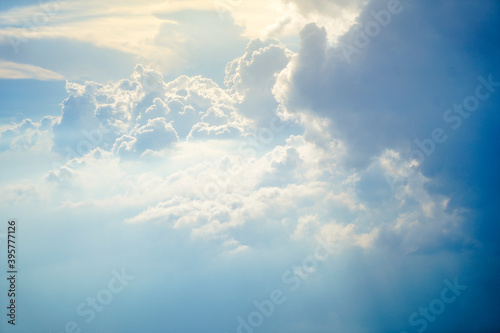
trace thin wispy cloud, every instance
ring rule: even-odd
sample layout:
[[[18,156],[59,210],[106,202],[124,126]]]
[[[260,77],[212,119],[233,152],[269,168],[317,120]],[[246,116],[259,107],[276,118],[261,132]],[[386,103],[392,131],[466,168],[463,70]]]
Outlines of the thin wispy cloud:
[[[23,64],[17,63],[12,62],[0,61],[0,79],[32,79],[45,81],[56,80],[64,80],[63,76],[55,72],[39,67],[27,64]]]

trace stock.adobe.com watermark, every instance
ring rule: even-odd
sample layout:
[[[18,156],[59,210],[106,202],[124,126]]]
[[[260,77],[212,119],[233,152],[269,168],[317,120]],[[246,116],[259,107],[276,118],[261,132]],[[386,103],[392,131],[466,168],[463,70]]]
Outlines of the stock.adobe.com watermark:
[[[285,303],[287,299],[285,293],[290,292],[297,291],[305,280],[309,279],[312,274],[317,271],[320,262],[326,261],[329,256],[333,254],[335,247],[331,242],[319,239],[318,244],[313,253],[304,258],[300,265],[292,265],[291,269],[286,270],[282,275],[282,284],[288,288],[276,288],[271,291],[268,298],[261,301],[255,300],[252,303],[255,309],[245,316],[238,316],[236,320],[238,324],[236,328],[236,333],[253,333],[255,329],[259,328],[264,324],[265,320],[271,317],[275,312],[276,307]]]
[[[459,284],[458,278],[455,278],[452,284],[448,279],[443,280],[446,287],[441,290],[439,296],[430,301],[427,307],[419,307],[418,311],[413,312],[409,317],[408,321],[411,326],[416,327],[416,331],[419,333],[423,333],[428,328],[429,324],[435,322],[439,316],[444,313],[447,307],[456,301],[458,297],[462,295],[462,291],[466,290],[468,286]],[[410,332],[403,331],[400,333],[408,333]]]
[[[120,272],[113,270],[111,272],[113,276],[109,281],[106,288],[102,289],[96,293],[95,297],[88,297],[85,301],[78,304],[75,310],[76,314],[84,320],[79,323],[75,321],[69,321],[64,325],[63,329],[56,333],[82,333],[84,324],[89,324],[94,321],[98,313],[102,312],[114,299],[115,295],[120,294],[129,284],[129,282],[135,279],[135,277],[127,274],[123,268]]]
[[[479,75],[477,79],[479,83],[476,87],[473,94],[466,96],[461,103],[455,103],[452,108],[445,110],[442,116],[443,121],[448,124],[451,129],[455,131],[459,129],[462,125],[464,120],[469,118],[474,112],[478,110],[481,103],[490,98],[500,85],[500,81],[494,81],[492,73],[486,78]],[[410,152],[407,159],[400,162],[396,169],[396,174],[393,175],[386,172],[386,180],[391,189],[395,191],[395,185],[415,172],[412,161],[421,166],[423,162],[436,151],[437,145],[442,144],[448,140],[448,136],[445,129],[436,126],[431,132],[430,136],[421,140],[415,139],[414,142],[417,148]]]

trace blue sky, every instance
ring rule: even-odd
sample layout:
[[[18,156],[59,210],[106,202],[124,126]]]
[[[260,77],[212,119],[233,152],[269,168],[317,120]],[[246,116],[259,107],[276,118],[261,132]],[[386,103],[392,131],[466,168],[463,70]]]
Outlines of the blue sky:
[[[498,225],[500,66],[500,4],[496,1],[324,0],[222,1],[93,1],[8,2],[0,4],[0,191],[2,262],[6,262],[7,219],[17,219],[17,325],[7,323],[7,279],[1,281],[2,332],[237,332],[349,333],[498,332],[500,307]]]

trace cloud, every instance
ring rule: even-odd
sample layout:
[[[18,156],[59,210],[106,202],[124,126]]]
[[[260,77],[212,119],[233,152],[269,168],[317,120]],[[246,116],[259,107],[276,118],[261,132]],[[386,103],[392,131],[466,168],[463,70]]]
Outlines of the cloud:
[[[242,37],[243,28],[235,24],[230,15],[225,15],[225,19],[220,19],[212,5],[202,1],[164,1],[150,0],[139,4],[123,0],[105,5],[92,1],[51,1],[42,4],[13,8],[0,13],[0,45],[9,60],[20,59],[28,63],[50,69],[72,80],[92,79],[107,80],[125,75],[131,63],[146,63],[162,71],[178,75],[188,71],[222,80],[221,69],[230,60],[238,54],[240,48],[244,47],[247,39]],[[87,60],[96,58],[108,64],[106,71],[95,72]],[[59,50],[59,55],[54,56],[46,47],[51,44]]]
[[[329,55],[335,50],[328,46],[325,30],[311,23],[301,32],[302,42],[298,55],[293,53],[276,40],[255,40],[249,43],[243,55],[227,64],[224,88],[204,77],[183,75],[168,82],[156,71],[138,64],[130,78],[106,82],[67,83],[68,96],[63,102],[60,118],[45,118],[39,125],[27,120],[2,133],[8,143],[22,148],[20,134],[43,130],[53,135],[53,149],[67,161],[45,175],[45,180],[57,189],[69,185],[75,190],[65,205],[76,207],[109,204],[134,208],[135,213],[125,219],[129,222],[164,222],[176,229],[188,229],[193,236],[230,242],[251,248],[273,238],[312,239],[320,234],[328,238],[334,229],[344,235],[341,242],[366,248],[384,246],[407,253],[437,251],[444,246],[457,246],[474,242],[462,232],[464,211],[459,207],[449,208],[449,196],[431,192],[425,188],[428,180],[419,170],[390,188],[386,181],[387,174],[397,176],[394,160],[401,161],[399,138],[407,132],[400,128],[408,121],[402,116],[400,127],[392,128],[393,123],[377,123],[375,116],[396,115],[391,104],[369,92],[367,101],[354,99],[353,87],[337,81],[348,77],[345,71],[358,72],[358,62],[346,65],[344,60]],[[111,182],[123,183],[125,194],[111,192],[99,195],[99,200],[90,199],[89,194],[100,192],[101,185],[91,170],[99,169],[108,170]],[[144,161],[171,164],[170,171],[144,183],[148,172],[141,171]],[[221,150],[208,161],[196,149],[206,149],[211,145]],[[282,139],[273,141],[259,133],[263,128]],[[295,119],[303,126],[287,127],[286,118]],[[172,161],[175,155],[188,156],[190,162]],[[137,173],[131,177],[126,176],[121,163]],[[351,164],[359,155],[365,159],[352,170]],[[380,134],[374,126],[380,126],[386,130]],[[76,189],[84,190],[89,195],[79,195]],[[328,87],[348,89],[342,93]],[[254,225],[262,225],[262,233],[256,230]],[[313,215],[315,224],[307,222]],[[363,128],[362,137],[355,133]],[[254,240],[258,233],[261,241]]]
[[[138,5],[125,1],[121,1],[123,7],[117,11],[112,4],[96,6],[97,2],[91,1],[87,2],[71,1],[49,1],[41,4],[12,8],[7,11],[0,13],[1,20],[3,28],[0,33],[0,39],[22,44],[27,40],[46,38],[66,38],[92,43],[101,47],[106,46],[130,53],[134,53],[133,51],[138,45],[138,39],[147,38],[157,29],[161,21],[151,16],[151,11],[165,1],[151,1],[147,4]],[[125,43],[122,31],[132,22],[136,28],[131,34],[132,43]],[[99,33],[103,29],[107,30],[108,34]]]
[[[10,143],[21,144],[20,134],[38,130],[53,134],[53,149],[67,161],[45,175],[45,180],[54,187],[53,192],[71,185],[72,193],[64,205],[76,208],[108,205],[132,208],[135,212],[125,220],[132,223],[163,222],[176,229],[188,229],[193,236],[233,243],[251,248],[276,238],[313,240],[317,236],[331,237],[333,229],[343,234],[342,243],[369,248],[383,246],[409,253],[440,250],[444,245],[466,244],[474,241],[463,234],[462,209],[448,207],[446,195],[429,193],[424,187],[428,180],[418,171],[394,186],[394,193],[386,182],[387,173],[396,176],[397,172],[393,165],[401,156],[388,145],[382,145],[380,151],[374,150],[363,167],[351,169],[348,162],[353,155],[349,148],[354,146],[349,131],[335,133],[338,116],[306,105],[326,99],[315,80],[325,80],[324,64],[327,60],[326,32],[314,25],[309,25],[302,31],[303,47],[296,56],[276,40],[255,40],[249,43],[244,54],[226,65],[226,89],[208,78],[181,76],[167,83],[159,72],[138,65],[130,78],[109,82],[105,84],[89,81],[82,84],[67,82],[68,96],[63,102],[60,118],[44,118],[39,125],[27,120],[2,134]],[[171,164],[170,171],[147,182],[149,171],[143,171],[145,161]],[[121,183],[119,192],[102,192],[102,186],[93,170],[108,170],[110,183]],[[269,124],[270,135],[281,135],[283,140],[274,141],[255,134],[255,130]],[[209,158],[196,152],[210,146],[218,147],[217,154]],[[301,122],[302,127],[287,128],[285,120],[288,116]],[[186,156],[190,163],[172,160],[174,156]],[[127,177],[121,165],[137,173]],[[282,122],[272,123],[277,116],[283,117]],[[310,101],[309,94],[315,94],[318,100]],[[260,225],[263,231],[257,231],[254,225]],[[100,199],[92,199],[92,193]]]
[[[368,163],[370,158],[388,148],[400,150],[408,149],[413,139],[427,137],[434,127],[443,126],[442,115],[447,108],[464,99],[475,87],[478,75],[492,69],[478,66],[490,57],[482,51],[474,61],[462,50],[478,43],[471,35],[461,30],[465,26],[454,24],[455,20],[466,22],[474,29],[481,29],[483,22],[466,14],[468,10],[486,10],[487,4],[471,4],[463,8],[455,8],[456,16],[446,24],[429,18],[422,29],[415,31],[416,17],[424,16],[430,5],[422,3],[406,3],[399,5],[397,14],[392,14],[390,23],[386,26],[380,26],[379,33],[371,37],[363,31],[370,23],[378,24],[372,14],[387,10],[387,3],[373,0],[362,12],[356,26],[352,28],[333,46],[329,46],[326,30],[312,23],[304,27],[301,33],[300,50],[294,59],[281,74],[274,89],[276,98],[288,112],[296,115],[315,114],[330,120],[331,132],[345,139],[353,153],[351,164]],[[434,11],[445,13],[450,9],[447,1],[432,6]],[[452,42],[452,37],[463,33],[464,38]],[[495,18],[487,14],[487,19],[493,22]],[[361,44],[365,36],[367,41]]]
[[[286,40],[294,46],[296,46],[296,42],[290,42],[290,36],[296,36],[305,25],[312,23],[325,27],[328,33],[330,42],[334,42],[354,25],[359,14],[364,6],[366,1],[322,0],[316,1],[284,0],[277,3],[280,13],[273,24],[267,26],[264,30],[267,37],[278,38],[281,40]]]
[[[44,81],[59,80],[64,80],[63,76],[57,73],[50,70],[35,66],[27,64],[13,63],[15,62],[0,61],[0,79],[32,79]]]
[[[155,13],[156,17],[166,21],[159,28],[154,40],[154,46],[159,49],[166,49],[175,54],[176,69],[171,66],[172,59],[166,58],[164,52],[157,52],[151,55],[154,64],[163,69],[168,68],[170,73],[180,73],[179,68],[185,68],[184,73],[193,73],[207,77],[217,81],[222,81],[221,71],[227,62],[237,56],[247,43],[247,39],[241,36],[243,32],[243,27],[236,25],[230,15],[224,15],[222,19],[211,10],[191,10],[171,11],[164,13]]]
[[[201,139],[228,139],[248,136],[254,129],[256,124],[271,123],[275,120],[278,106],[271,91],[277,73],[285,67],[291,56],[291,52],[275,41],[264,42],[257,40],[250,43],[245,55],[228,65],[227,80],[228,88],[223,88],[213,81],[200,76],[190,77],[184,75],[166,83],[161,74],[138,64],[130,79],[111,81],[105,84],[89,81],[83,84],[68,83],[66,88],[69,95],[63,102],[61,119],[54,127],[54,150],[72,158],[84,155],[96,147],[114,151],[120,154],[126,152],[137,152],[129,156],[140,154],[146,150],[159,151],[167,145],[157,145],[153,136],[163,134],[162,142],[173,142],[172,138],[177,136],[179,141]],[[278,121],[272,128],[277,128],[284,125]],[[173,135],[169,140],[166,136],[167,132]]]
[[[428,303],[442,289],[441,281],[462,272],[466,283],[475,282],[472,293],[432,324],[438,330],[499,325],[483,313],[498,309],[490,265],[498,265],[493,252],[475,232],[483,209],[454,199],[477,190],[483,204],[496,211],[495,188],[489,200],[472,178],[463,175],[472,172],[490,187],[496,181],[497,114],[482,112],[497,109],[494,97],[485,102],[475,121],[472,115],[464,122],[464,137],[422,161],[406,160],[415,138],[422,140],[438,125],[445,110],[475,90],[479,67],[493,58],[483,49],[473,59],[461,52],[468,45],[479,46],[474,36],[457,42],[449,37],[468,28],[493,38],[498,35],[464,14],[472,10],[481,12],[482,4],[404,3],[404,11],[393,17],[390,24],[348,60],[341,47],[356,45],[357,31],[373,19],[372,11],[382,11],[388,4],[372,1],[358,19],[359,24],[334,44],[328,30],[311,23],[301,31],[301,49],[295,54],[274,38],[250,41],[242,55],[229,63],[225,71],[225,87],[206,77],[183,75],[175,78],[138,64],[131,76],[107,82],[68,82],[60,117],[46,117],[39,122],[27,119],[2,126],[2,157],[14,164],[34,149],[44,147],[43,154],[67,160],[50,169],[49,163],[36,163],[37,172],[4,180],[5,208],[18,209],[25,221],[37,221],[38,215],[52,217],[40,227],[32,222],[25,237],[65,242],[64,257],[53,256],[52,249],[38,249],[44,256],[56,258],[52,265],[64,267],[69,259],[82,271],[92,266],[92,274],[109,263],[123,262],[138,271],[144,282],[137,286],[138,295],[150,295],[153,289],[158,298],[127,298],[114,315],[102,317],[104,323],[122,323],[125,332],[134,318],[125,323],[115,319],[131,304],[149,302],[161,318],[165,308],[189,317],[193,302],[186,302],[186,295],[197,296],[196,312],[203,314],[195,324],[185,320],[185,316],[171,316],[165,322],[151,321],[151,332],[160,326],[199,331],[202,324],[235,330],[237,316],[254,311],[251,302],[241,300],[264,299],[272,287],[288,291],[289,285],[279,280],[285,270],[298,271],[320,239],[338,245],[335,253],[306,279],[299,279],[302,290],[287,296],[286,317],[277,314],[264,325],[271,331],[318,332],[334,328],[346,332],[387,332],[408,329],[408,315]],[[462,169],[462,176],[474,186],[467,193],[442,180],[449,170]],[[329,16],[335,2],[294,2],[311,17],[324,10]],[[475,155],[458,155],[460,149],[471,154],[472,147],[480,148],[481,168],[471,168]],[[44,194],[41,210],[25,210]],[[54,284],[73,280],[45,275]],[[216,296],[227,311],[212,308]],[[486,304],[478,312],[462,304]],[[408,21],[421,23],[413,34]],[[483,13],[486,22],[495,22],[492,14]],[[97,244],[91,251],[81,251],[82,246]],[[160,283],[166,275],[173,279],[171,284]],[[72,230],[63,237],[53,230]],[[450,172],[460,182],[460,173]]]
[[[276,40],[264,40],[257,39],[248,44],[244,55],[231,61],[226,65],[225,78],[224,82],[232,97],[234,105],[238,113],[248,119],[254,128],[264,128],[269,130],[269,127],[278,128],[283,127],[283,124],[277,116],[280,111],[280,107],[271,91],[276,81],[276,77],[287,65],[292,57],[292,52]]]
[[[165,180],[164,187],[171,189],[164,200],[150,206],[135,216],[126,220],[131,223],[159,222],[167,223],[176,229],[188,229],[196,237],[236,241],[252,248],[259,245],[263,238],[267,241],[284,236],[294,239],[321,237],[331,239],[345,246],[360,246],[364,248],[381,248],[409,253],[422,253],[439,251],[445,248],[465,246],[475,243],[473,239],[465,234],[466,226],[462,217],[464,211],[451,209],[447,206],[448,198],[428,193],[424,188],[428,180],[416,172],[407,182],[399,184],[394,195],[385,182],[386,167],[382,163],[385,157],[381,156],[362,172],[353,172],[338,166],[327,171],[323,166],[336,159],[334,151],[325,150],[301,137],[289,138],[286,146],[277,146],[259,159],[247,160],[226,156],[216,164],[212,165],[200,162],[199,166],[175,173]],[[376,198],[366,196],[367,190],[380,193]],[[374,178],[378,179],[378,184],[373,182]],[[257,224],[262,230],[256,229]]]
[[[25,181],[15,185],[9,185],[3,188],[0,192],[0,194],[4,203],[9,203],[11,204],[28,200],[29,201],[39,201],[41,197],[40,189],[37,186],[26,181]]]
[[[116,140],[114,149],[119,156],[135,155],[139,155],[148,150],[155,151],[167,147],[179,139],[177,134],[171,123],[166,122],[165,118],[160,117],[148,120],[147,124],[137,129],[133,134],[133,136],[125,135]]]
[[[110,80],[125,75],[131,63],[146,63],[162,72],[177,75],[186,73],[206,75],[219,83],[224,79],[220,70],[229,61],[235,57],[248,40],[259,38],[283,38],[293,39],[291,45],[295,46],[296,34],[305,23],[314,22],[327,25],[331,34],[342,34],[353,22],[360,10],[348,2],[315,2],[314,6],[306,5],[302,2],[262,1],[249,3],[241,2],[213,1],[148,0],[139,4],[123,0],[104,5],[95,1],[72,1],[49,1],[36,5],[14,7],[0,13],[0,45],[11,62],[21,58],[24,62],[52,70],[71,80]],[[88,60],[97,58],[108,64],[106,70],[94,71]],[[59,49],[59,56],[49,53],[54,48]]]
[[[46,177],[47,181],[57,183],[63,186],[71,184],[72,178],[73,180],[74,175],[73,171],[69,168],[65,166],[62,167],[56,170],[50,171]]]
[[[0,130],[0,151],[11,150],[28,150],[32,149],[47,150],[52,146],[52,126],[59,120],[55,117],[49,116],[44,116],[40,122],[34,122],[30,119],[24,119],[18,123],[9,125]]]

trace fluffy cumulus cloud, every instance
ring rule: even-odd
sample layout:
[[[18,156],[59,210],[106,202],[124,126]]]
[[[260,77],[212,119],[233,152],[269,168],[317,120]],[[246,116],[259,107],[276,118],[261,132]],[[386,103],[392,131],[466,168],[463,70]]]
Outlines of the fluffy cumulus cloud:
[[[2,182],[2,207],[33,202],[51,217],[67,216],[81,223],[82,239],[110,250],[112,262],[125,262],[141,272],[149,272],[134,292],[141,295],[160,294],[165,298],[152,300],[153,309],[138,309],[139,315],[163,318],[158,309],[168,308],[175,315],[156,321],[163,327],[196,331],[218,319],[211,329],[237,331],[238,317],[253,312],[252,301],[276,287],[287,290],[291,281],[301,290],[287,294],[287,303],[264,322],[263,331],[320,332],[394,332],[416,330],[408,316],[441,293],[443,279],[457,276],[470,287],[457,303],[448,305],[440,321],[426,320],[436,331],[498,329],[493,314],[498,307],[488,294],[498,292],[484,267],[499,264],[489,250],[498,248],[485,236],[493,205],[481,191],[485,178],[470,176],[481,168],[470,164],[476,149],[497,153],[499,116],[491,111],[498,105],[500,73],[493,59],[499,55],[497,42],[499,4],[490,2],[418,1],[381,1],[361,2],[284,0],[312,21],[302,27],[298,52],[293,52],[276,39],[254,39],[225,68],[223,86],[207,77],[182,75],[170,80],[154,70],[138,64],[130,77],[103,83],[92,81],[67,83],[60,114],[0,126],[0,157],[16,159],[25,152],[43,155],[37,173]],[[354,12],[362,7],[355,24],[343,36],[331,38],[331,28],[320,27],[318,17],[338,17],[337,9]],[[310,261],[316,244],[332,243],[331,261]],[[218,297],[227,308],[229,319],[223,317],[212,297]],[[186,320],[185,310],[201,312],[197,321]],[[495,180],[496,160],[483,169]],[[161,34],[183,30],[166,22]],[[481,313],[469,304],[480,302],[490,310]],[[53,224],[63,229],[73,225],[71,220]],[[479,193],[468,197],[467,186]],[[187,304],[186,295],[199,302]],[[72,235],[64,244],[79,240]],[[461,174],[457,165],[469,168]],[[486,39],[480,40],[473,36],[478,33]],[[466,137],[478,138],[473,144]],[[136,298],[147,303],[143,295]],[[72,250],[76,257],[84,255]]]
[[[241,57],[229,62],[226,66],[225,84],[235,97],[238,104],[238,112],[255,121],[260,128],[274,116],[279,105],[276,101],[271,90],[275,83],[277,74],[286,67],[292,56],[292,52],[275,40],[262,41],[260,40],[253,40],[247,47],[245,54]]]
[[[330,98],[330,94],[315,90],[314,81],[324,81],[325,31],[311,24],[302,31],[303,48],[295,55],[276,40],[253,40],[247,47],[245,54],[226,65],[225,88],[206,78],[182,76],[166,83],[161,74],[139,65],[130,78],[103,84],[92,82],[67,84],[68,97],[63,101],[61,117],[43,118],[40,124],[25,120],[2,133],[2,137],[10,138],[10,148],[23,147],[33,143],[39,131],[49,131],[52,149],[62,157],[63,165],[47,173],[44,179],[58,188],[70,185],[73,189],[65,204],[71,207],[108,204],[135,207],[136,213],[125,219],[128,223],[165,222],[177,229],[187,228],[196,237],[221,239],[222,244],[233,244],[237,249],[252,248],[264,239],[286,236],[291,239],[323,237],[366,248],[379,245],[407,253],[440,250],[450,243],[463,244],[474,242],[464,234],[460,208],[449,209],[446,195],[428,193],[424,185],[429,180],[418,171],[396,184],[387,183],[387,176],[399,176],[395,164],[403,162],[398,152],[389,149],[374,151],[371,161],[359,170],[350,168],[352,141],[349,136],[331,134],[336,118],[319,108],[297,106],[297,99],[308,101],[307,91],[318,93],[311,102],[316,104],[319,98]],[[190,161],[190,167],[156,176],[154,192],[143,183],[146,173],[140,171],[128,176],[120,170],[125,163],[140,163],[145,158],[153,158],[177,166]],[[111,175],[110,182],[124,182],[119,193],[100,192],[102,185],[91,172],[100,168]],[[217,151],[210,157],[190,153],[190,149],[208,149]],[[294,121],[301,123],[303,134],[290,134],[294,125]],[[77,195],[75,189],[83,190],[90,195]],[[171,159],[184,154],[186,161]],[[277,142],[281,134],[286,139]],[[99,193],[94,199],[89,193]]]
[[[201,135],[206,138],[218,138],[242,134],[245,119],[236,113],[235,108],[228,93],[208,78],[182,76],[171,82],[165,83],[161,75],[157,72],[138,66],[131,78],[105,84],[90,82],[84,84],[68,83],[67,88],[69,95],[64,101],[60,120],[54,127],[54,150],[76,157],[83,156],[97,147],[114,151],[119,155],[138,156],[147,151],[158,151],[168,147],[179,141],[194,139]]]
[[[276,40],[264,41],[256,40],[250,43],[244,56],[227,64],[226,87],[222,87],[213,81],[199,76],[193,77],[181,76],[170,82],[165,82],[161,74],[153,70],[138,65],[130,79],[109,82],[105,84],[89,81],[82,84],[68,82],[66,88],[70,95],[63,101],[62,114],[53,125],[54,150],[71,158],[83,156],[97,147],[130,157],[139,156],[147,151],[155,152],[170,147],[177,142],[201,139],[214,139],[243,137],[263,124],[277,118],[276,126],[282,126],[276,116],[279,106],[271,91],[276,75],[287,65],[292,53]]]

